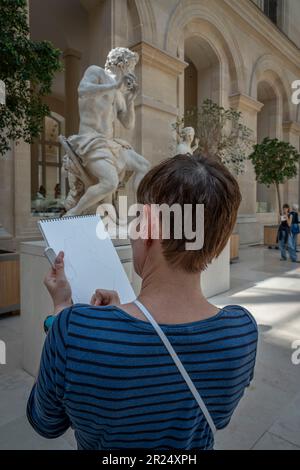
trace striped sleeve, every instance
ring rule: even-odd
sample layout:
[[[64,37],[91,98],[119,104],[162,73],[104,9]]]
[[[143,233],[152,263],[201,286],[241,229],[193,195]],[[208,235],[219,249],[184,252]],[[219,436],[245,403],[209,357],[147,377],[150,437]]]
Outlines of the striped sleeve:
[[[43,348],[38,376],[30,394],[27,405],[27,417],[30,423],[37,433],[46,438],[56,438],[62,435],[70,426],[70,421],[65,411],[63,403],[67,346],[66,342],[69,318],[72,307],[62,311],[55,319],[47,335]]]

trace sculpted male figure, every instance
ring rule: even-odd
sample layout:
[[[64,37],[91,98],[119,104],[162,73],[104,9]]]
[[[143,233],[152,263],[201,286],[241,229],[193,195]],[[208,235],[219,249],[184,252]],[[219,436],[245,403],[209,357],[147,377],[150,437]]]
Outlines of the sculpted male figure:
[[[85,191],[79,200],[74,199],[76,205],[68,210],[67,215],[78,215],[90,208],[110,195],[116,190],[126,171],[132,171],[134,175],[133,185],[136,190],[140,181],[149,168],[149,162],[133,150],[130,144],[122,140],[113,137],[113,124],[117,118],[125,128],[132,129],[135,124],[134,100],[137,94],[138,88],[134,72],[135,66],[139,58],[137,53],[133,52],[126,48],[115,48],[108,53],[105,69],[94,65],[87,69],[78,87],[80,122],[79,133],[68,138],[68,142],[79,158],[85,171],[91,178],[93,182]],[[69,172],[70,185],[74,187],[74,183],[77,177],[72,174],[72,166],[65,160],[65,165]],[[66,209],[70,208],[70,198]]]

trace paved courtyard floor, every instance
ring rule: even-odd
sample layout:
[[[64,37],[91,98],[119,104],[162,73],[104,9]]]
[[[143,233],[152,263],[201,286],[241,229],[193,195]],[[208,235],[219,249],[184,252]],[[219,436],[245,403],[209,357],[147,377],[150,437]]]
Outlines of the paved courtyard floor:
[[[215,449],[273,449],[300,450],[300,365],[293,365],[291,358],[293,352],[292,345],[293,341],[300,340],[300,265],[279,261],[279,253],[275,250],[269,250],[263,247],[248,247],[240,250],[240,259],[231,265],[231,290],[222,295],[214,297],[210,300],[220,307],[230,304],[242,304],[250,310],[259,324],[260,336],[256,367],[255,378],[245,395],[229,426],[217,434]],[[7,343],[7,365],[0,365],[0,449],[75,449],[76,445],[71,430],[59,439],[47,440],[37,435],[28,424],[25,414],[26,403],[34,379],[21,369],[21,354],[22,348],[19,316],[0,317],[0,338]]]

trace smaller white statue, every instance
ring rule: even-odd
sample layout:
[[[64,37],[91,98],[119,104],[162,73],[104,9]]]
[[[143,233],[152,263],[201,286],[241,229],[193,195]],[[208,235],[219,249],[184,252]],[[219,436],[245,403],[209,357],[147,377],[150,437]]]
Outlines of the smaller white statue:
[[[188,153],[192,155],[197,150],[199,142],[199,139],[196,137],[195,139],[195,132],[193,127],[186,127],[182,129],[182,131],[178,134],[177,135],[177,139],[176,154],[186,154]],[[194,140],[196,144],[192,145]]]

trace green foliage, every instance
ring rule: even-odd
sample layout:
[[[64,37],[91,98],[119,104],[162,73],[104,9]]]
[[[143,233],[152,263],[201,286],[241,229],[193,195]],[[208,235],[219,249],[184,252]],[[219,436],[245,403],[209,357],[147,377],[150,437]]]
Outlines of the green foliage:
[[[42,102],[42,97],[50,93],[54,74],[62,68],[59,58],[61,52],[48,41],[35,42],[30,39],[27,18],[26,0],[0,0],[0,48],[1,52],[0,65],[0,80],[4,81],[6,88],[6,105],[0,105],[0,155],[4,155],[10,147],[10,140],[16,140],[23,139],[29,143],[41,133],[44,116],[49,115],[49,107]]]
[[[204,154],[209,154],[217,157],[236,174],[242,173],[247,155],[252,147],[253,143],[253,133],[249,128],[242,124],[242,113],[231,109],[226,109],[220,106],[209,99],[206,99],[199,108],[193,108],[187,111],[182,118],[178,117],[176,123],[172,126],[178,136],[184,127],[190,126],[195,129],[195,135],[199,140],[198,150]]]
[[[268,186],[272,184],[283,184],[288,180],[297,176],[297,166],[300,160],[300,153],[290,143],[277,140],[279,139],[271,139],[267,137],[261,143],[254,146],[254,151],[249,156],[249,158],[252,162],[254,166],[257,181]]]

